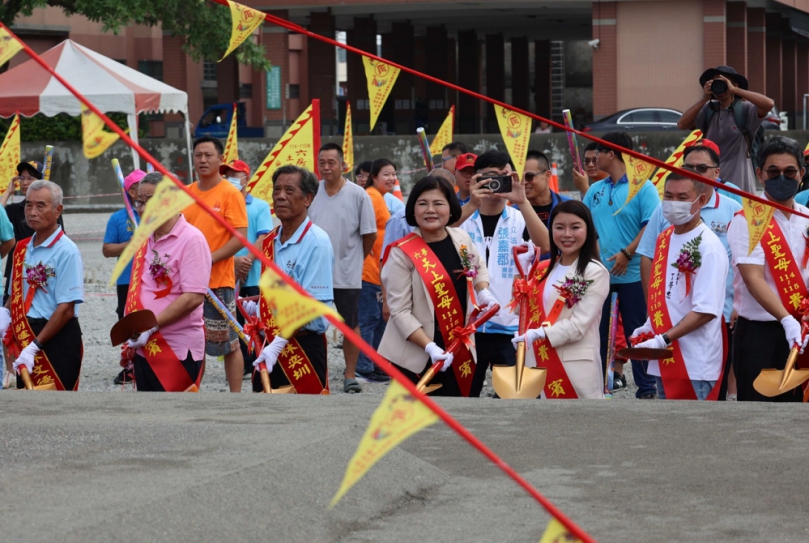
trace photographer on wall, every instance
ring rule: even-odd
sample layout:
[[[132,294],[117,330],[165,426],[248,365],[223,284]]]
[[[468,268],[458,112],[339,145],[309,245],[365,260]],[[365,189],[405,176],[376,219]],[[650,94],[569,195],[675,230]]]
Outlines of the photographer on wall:
[[[774,106],[773,100],[766,96],[749,90],[748,80],[729,65],[706,70],[699,79],[704,92],[702,97],[682,115],[677,126],[683,130],[700,129],[706,138],[716,143],[720,149],[720,169],[724,180],[731,182],[748,192],[755,192],[756,181],[752,159],[755,155],[757,145],[764,137],[758,133],[764,118]]]

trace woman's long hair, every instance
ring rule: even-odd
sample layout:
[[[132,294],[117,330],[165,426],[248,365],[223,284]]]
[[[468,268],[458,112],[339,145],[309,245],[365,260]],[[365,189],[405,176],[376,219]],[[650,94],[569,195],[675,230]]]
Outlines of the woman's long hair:
[[[548,268],[549,272],[556,264],[560,256],[560,252],[554,241],[553,234],[553,224],[556,217],[561,213],[566,213],[574,215],[580,218],[585,224],[587,230],[587,234],[584,243],[580,249],[576,272],[577,275],[584,275],[587,265],[592,261],[600,263],[597,245],[597,236],[591,214],[586,205],[579,201],[575,200],[562,202],[555,206],[550,216],[549,222],[551,226],[549,230],[550,246],[550,254],[551,264]]]

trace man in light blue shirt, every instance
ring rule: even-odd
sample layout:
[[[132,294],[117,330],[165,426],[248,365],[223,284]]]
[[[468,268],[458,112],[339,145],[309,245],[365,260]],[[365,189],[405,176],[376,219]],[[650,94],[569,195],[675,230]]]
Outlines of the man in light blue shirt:
[[[333,282],[334,250],[328,234],[308,218],[307,211],[318,189],[318,181],[312,173],[302,168],[290,165],[280,167],[273,175],[273,197],[276,213],[282,224],[268,236],[264,244],[273,243],[274,263],[314,298],[331,307],[334,300]],[[326,342],[323,336],[330,323],[323,317],[319,317],[299,329],[294,336],[311,363],[324,389],[328,391]],[[273,388],[289,385],[290,381],[277,361],[291,338],[276,337],[262,351],[253,364],[266,363]],[[259,393],[262,389],[260,375],[255,371],[253,381],[253,390]]]
[[[76,390],[82,358],[81,330],[78,321],[78,304],[83,303],[83,266],[79,249],[64,233],[57,220],[62,211],[62,189],[50,181],[39,180],[32,183],[27,192],[25,209],[26,223],[36,231],[28,243],[18,245],[14,259],[23,258],[22,266],[13,270],[11,298],[8,305],[13,309],[16,304],[21,304],[24,316],[12,311],[12,323],[15,343],[22,350],[14,363],[15,371],[24,365],[36,384],[54,384],[58,390]],[[23,386],[22,379],[18,378],[18,388]],[[34,337],[29,336],[29,328]],[[42,382],[46,376],[48,383]],[[38,355],[42,350],[45,356]]]
[[[699,211],[703,222],[717,235],[727,251],[729,262],[732,258],[727,236],[728,226],[737,212],[742,209],[742,205],[706,184],[707,204]],[[648,297],[648,285],[658,236],[671,225],[662,215],[662,206],[658,206],[647,225],[637,251],[641,258],[641,272],[644,298]],[[711,179],[717,180],[720,172],[719,167],[718,147],[708,140],[702,140],[700,144],[687,148],[684,154],[683,168],[694,172]],[[732,332],[733,290],[734,267],[729,265],[727,274],[723,315],[727,329],[729,346]],[[728,349],[719,397],[720,400],[725,400],[725,391],[729,374],[727,365],[730,361],[730,352]]]
[[[645,323],[647,317],[646,304],[641,283],[639,258],[633,258],[645,227],[659,203],[658,191],[647,179],[631,201],[626,202],[629,192],[627,169],[621,153],[599,143],[597,158],[598,169],[608,173],[609,177],[595,183],[589,189],[583,200],[591,212],[599,240],[601,260],[611,274],[611,292],[618,292],[620,311],[627,343],[632,332]],[[632,360],[634,383],[639,387],[635,397],[643,399],[656,399],[655,381],[646,373],[647,362]],[[609,339],[610,295],[603,306],[600,327],[602,364],[605,371],[608,362],[607,357],[607,347]],[[612,132],[604,135],[602,139],[617,146],[632,149],[632,141],[628,134],[620,132]]]

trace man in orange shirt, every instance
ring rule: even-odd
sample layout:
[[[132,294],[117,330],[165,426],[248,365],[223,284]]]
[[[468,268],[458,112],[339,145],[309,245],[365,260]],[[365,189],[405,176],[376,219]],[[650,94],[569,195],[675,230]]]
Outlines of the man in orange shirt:
[[[224,147],[218,139],[205,136],[194,141],[193,166],[200,180],[189,186],[189,191],[222,217],[237,231],[246,237],[248,222],[245,200],[240,191],[220,176],[220,166],[223,160]],[[235,280],[234,255],[243,247],[239,240],[198,204],[193,204],[183,211],[186,220],[201,231],[206,238],[212,254],[212,266],[209,288],[235,316]],[[206,337],[206,354],[213,357],[224,356],[226,377],[231,392],[240,392],[244,371],[244,361],[239,345],[239,339],[226,320],[206,298],[203,309]]]

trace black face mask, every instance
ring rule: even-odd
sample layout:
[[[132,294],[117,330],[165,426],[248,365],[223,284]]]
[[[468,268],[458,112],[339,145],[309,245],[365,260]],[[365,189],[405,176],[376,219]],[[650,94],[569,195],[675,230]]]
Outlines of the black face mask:
[[[781,202],[786,201],[793,197],[797,193],[798,183],[797,179],[790,179],[782,174],[777,177],[772,179],[768,179],[764,181],[764,185],[765,191],[773,200]]]

